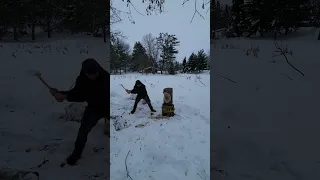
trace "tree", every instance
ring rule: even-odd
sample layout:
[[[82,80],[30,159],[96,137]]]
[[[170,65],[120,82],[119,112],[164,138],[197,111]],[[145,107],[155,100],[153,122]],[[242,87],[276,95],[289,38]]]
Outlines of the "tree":
[[[275,34],[275,37],[278,33],[282,32],[286,35],[293,30],[300,26],[303,22],[308,21],[309,17],[308,9],[304,7],[308,2],[308,0],[279,0],[275,1],[263,0],[233,0],[231,25],[230,29],[238,36],[251,36],[260,33],[261,36],[271,32]]]
[[[210,49],[207,53],[208,58],[207,59],[207,69],[210,70],[210,62],[211,64],[210,57]]]
[[[202,48],[200,51],[198,51],[196,58],[196,68],[195,70],[199,72],[200,72],[206,69],[207,67],[208,56],[206,54]]]
[[[155,71],[155,67],[158,60],[159,54],[159,50],[157,45],[157,41],[155,37],[153,37],[151,33],[144,35],[142,41],[147,54],[152,64],[153,73]]]
[[[188,69],[187,67],[187,70],[189,72],[194,72],[196,71],[197,61],[196,63],[197,59],[197,56],[193,53],[189,56],[187,64]]]
[[[160,70],[162,75],[164,69],[165,69],[169,72],[170,71],[169,75],[170,74],[174,73],[174,63],[176,56],[175,56],[179,51],[175,48],[180,45],[180,40],[179,42],[175,35],[171,35],[167,33],[160,33],[158,37],[157,38],[157,44],[160,51],[160,56],[162,59],[161,68]]]
[[[183,65],[183,69],[182,72],[185,73],[186,73],[187,69],[187,63],[186,56],[183,60],[182,67]]]
[[[13,35],[15,40],[18,40],[22,36],[28,34],[28,30],[31,30],[31,34],[32,40],[35,40],[35,27],[42,27],[44,31],[48,33],[48,38],[52,37],[52,32],[56,31],[79,32],[84,32],[89,33],[95,36],[107,35],[106,30],[108,28],[109,20],[108,10],[106,9],[107,3],[106,1],[88,0],[82,0],[78,1],[70,0],[47,0],[43,1],[35,0],[20,0],[16,1],[8,0],[4,0],[0,2],[0,37],[6,35],[10,34],[9,30],[13,29]],[[106,36],[104,39],[106,43]]]
[[[248,29],[249,24],[246,22],[246,18],[243,6],[244,6],[244,0],[232,0],[231,17],[229,31],[235,36],[242,36],[244,32]]]
[[[123,16],[126,16],[132,23],[136,23],[135,22],[132,17],[132,13],[131,9],[135,11],[140,15],[144,15],[144,13],[139,12],[132,2],[133,1],[127,0],[128,1],[122,0],[122,1],[127,8],[129,10],[127,11],[120,10],[114,6],[114,0],[110,0],[110,21],[111,25],[117,23],[121,22],[123,20]],[[143,0],[142,3],[146,5],[145,8],[146,15],[160,14],[164,12],[164,8],[165,0]],[[192,18],[191,22],[196,14],[203,18],[203,15],[200,13],[202,8],[203,11],[208,12],[209,8],[207,8],[210,3],[210,1],[201,1],[193,0],[194,4],[195,4],[194,9],[194,14]],[[181,0],[181,4],[183,5],[187,3],[191,3],[191,1],[187,0]],[[199,8],[197,7],[201,7],[201,9]]]
[[[110,63],[111,69],[112,70],[116,73],[118,72],[121,74],[123,69],[125,73],[127,70],[130,57],[130,48],[129,44],[125,43],[122,39],[118,39],[111,41],[110,50],[111,59]]]
[[[146,52],[146,50],[140,42],[136,42],[134,45],[131,60],[131,70],[135,71],[139,71],[142,70],[147,67],[151,64],[149,60],[148,62],[148,56]]]

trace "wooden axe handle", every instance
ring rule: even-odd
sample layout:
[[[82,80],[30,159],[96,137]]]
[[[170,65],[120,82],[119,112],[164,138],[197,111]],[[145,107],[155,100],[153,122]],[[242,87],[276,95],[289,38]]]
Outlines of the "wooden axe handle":
[[[51,90],[53,88],[51,86],[47,84],[43,78],[42,78],[40,74],[37,74],[36,77],[38,77],[38,78],[45,86]]]
[[[125,91],[126,90],[127,90],[122,84],[121,85]]]

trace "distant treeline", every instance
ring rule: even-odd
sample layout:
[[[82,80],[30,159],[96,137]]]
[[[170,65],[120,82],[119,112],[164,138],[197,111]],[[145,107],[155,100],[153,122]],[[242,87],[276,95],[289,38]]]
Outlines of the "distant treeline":
[[[36,40],[36,29],[40,27],[43,31],[47,33],[48,38],[52,38],[52,32],[88,33],[97,36],[103,36],[105,41],[109,34],[108,30],[110,21],[109,17],[109,6],[105,0],[0,0],[0,40],[5,36],[11,36],[15,40],[19,40],[20,37],[29,35],[32,40]]]
[[[211,3],[211,18],[212,32],[211,36],[214,37],[214,30],[225,28],[227,31],[229,37],[241,37],[245,36],[248,37],[256,35],[258,33],[263,36],[272,32],[275,36],[282,34],[286,35],[300,27],[320,27],[320,0],[232,0],[232,7],[221,5],[219,1],[213,0]]]

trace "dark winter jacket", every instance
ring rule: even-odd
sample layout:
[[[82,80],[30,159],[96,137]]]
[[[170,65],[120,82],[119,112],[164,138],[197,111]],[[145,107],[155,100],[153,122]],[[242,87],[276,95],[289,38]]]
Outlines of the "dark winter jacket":
[[[144,98],[148,95],[147,92],[147,91],[144,84],[140,82],[142,81],[138,80],[137,80],[134,87],[131,91],[132,94],[137,94],[137,97],[140,98]],[[138,86],[139,85],[141,86]]]
[[[90,80],[85,74],[82,69],[79,76],[77,77],[76,82],[74,88],[69,91],[62,91],[60,92],[67,95],[67,101],[72,102],[87,102],[88,105],[87,108],[92,111],[98,113],[106,117],[109,117],[110,113],[109,107],[110,97],[110,74],[106,71],[99,65],[99,77],[95,80]]]

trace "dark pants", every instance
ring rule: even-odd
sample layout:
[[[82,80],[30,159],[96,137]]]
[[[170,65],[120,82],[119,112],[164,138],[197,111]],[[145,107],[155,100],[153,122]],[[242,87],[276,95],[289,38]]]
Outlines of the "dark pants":
[[[148,95],[147,95],[144,97],[137,96],[135,100],[134,106],[132,111],[135,111],[139,102],[142,100],[140,99],[144,99],[148,105],[151,111],[152,109],[153,111],[153,106],[151,105],[151,101]]]
[[[78,131],[77,140],[76,138],[75,146],[74,150],[72,154],[73,157],[80,157],[83,151],[86,144],[88,135],[92,129],[97,123],[100,119],[105,118],[105,115],[100,114],[102,113],[96,113],[98,112],[90,111],[87,107],[86,109],[83,116],[83,117],[81,121],[81,125]]]

